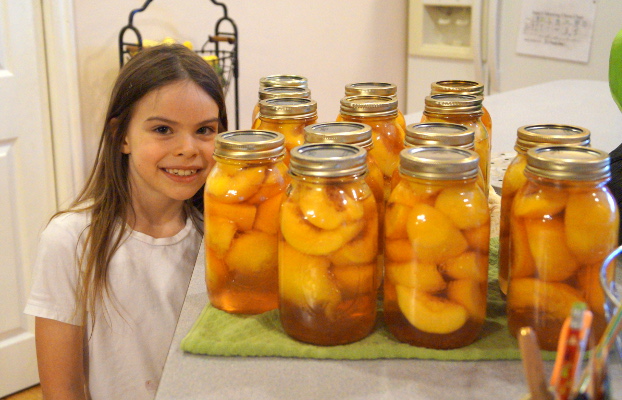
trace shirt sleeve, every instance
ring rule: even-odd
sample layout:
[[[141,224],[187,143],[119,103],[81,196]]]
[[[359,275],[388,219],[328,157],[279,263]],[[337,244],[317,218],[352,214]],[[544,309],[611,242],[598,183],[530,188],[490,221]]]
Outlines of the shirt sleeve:
[[[81,249],[85,224],[79,224],[75,214],[64,214],[53,219],[44,230],[41,235],[33,268],[33,285],[24,312],[30,315],[51,319],[75,325],[81,325],[81,319],[76,306],[76,289],[78,281],[78,267],[77,258]]]

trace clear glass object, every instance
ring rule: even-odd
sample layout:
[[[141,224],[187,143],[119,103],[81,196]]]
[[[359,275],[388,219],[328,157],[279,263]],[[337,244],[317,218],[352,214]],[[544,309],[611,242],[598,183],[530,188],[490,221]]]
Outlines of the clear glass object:
[[[547,350],[556,350],[562,325],[575,301],[585,302],[593,314],[591,332],[593,343],[599,341],[606,323],[603,305],[606,299],[599,281],[599,272],[605,258],[616,248],[618,241],[619,212],[615,201],[606,184],[610,177],[609,158],[606,152],[587,147],[558,145],[537,147],[528,150],[525,171],[527,182],[517,193],[513,203],[510,224],[511,233],[510,260],[507,302],[508,328],[514,337],[522,326],[531,326],[536,332],[541,348]]]
[[[283,162],[285,152],[283,135],[275,132],[246,130],[220,133],[216,138],[214,156],[216,163],[208,176],[205,187],[204,205],[206,269],[206,286],[210,302],[214,307],[231,313],[256,314],[278,308],[277,242],[278,214],[282,198],[289,180],[286,167]]]
[[[385,320],[390,331],[398,340],[417,346],[439,349],[448,349],[466,346],[476,340],[482,329],[486,315],[490,221],[486,196],[476,182],[479,156],[474,151],[444,146],[423,146],[404,149],[400,155],[400,181],[392,191],[386,207],[384,236],[385,244],[384,312]]]
[[[280,317],[285,333],[297,340],[318,345],[338,345],[358,341],[371,333],[375,324],[377,292],[378,219],[375,199],[365,180],[367,171],[365,150],[357,146],[342,144],[306,144],[295,148],[291,151],[290,174],[292,178],[281,207],[278,255],[279,267]]]

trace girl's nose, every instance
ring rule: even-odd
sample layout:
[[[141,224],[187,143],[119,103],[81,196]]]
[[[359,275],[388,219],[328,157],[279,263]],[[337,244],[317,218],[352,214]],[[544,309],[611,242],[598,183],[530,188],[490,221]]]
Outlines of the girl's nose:
[[[190,156],[198,154],[197,139],[192,135],[190,134],[180,135],[177,150],[177,155],[184,156]]]

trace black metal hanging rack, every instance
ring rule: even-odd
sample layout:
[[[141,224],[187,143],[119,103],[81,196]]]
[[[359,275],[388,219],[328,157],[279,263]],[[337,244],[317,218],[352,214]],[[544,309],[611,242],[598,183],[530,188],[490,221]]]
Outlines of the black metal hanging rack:
[[[239,73],[238,44],[239,40],[237,26],[233,20],[229,17],[227,8],[224,3],[214,0],[210,0],[213,4],[221,7],[223,11],[223,16],[219,18],[215,24],[213,35],[209,35],[201,48],[194,51],[203,56],[214,56],[218,58],[208,62],[213,66],[220,77],[226,95],[233,80],[235,112],[235,127],[239,130]],[[136,52],[143,48],[143,37],[133,21],[136,14],[144,11],[153,0],[146,0],[141,8],[134,9],[130,12],[128,24],[121,29],[118,42],[119,50],[119,61],[121,67]],[[135,35],[135,41],[128,41],[124,37],[131,32]],[[230,31],[223,30],[223,23],[225,28],[229,25]],[[207,48],[213,43],[213,48]]]

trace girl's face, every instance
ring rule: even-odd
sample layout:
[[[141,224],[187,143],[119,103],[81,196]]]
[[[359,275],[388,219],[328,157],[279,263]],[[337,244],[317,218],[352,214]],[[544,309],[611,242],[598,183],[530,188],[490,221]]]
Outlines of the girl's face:
[[[133,199],[140,201],[147,201],[151,204],[167,205],[171,202],[182,202],[192,197],[203,185],[213,162],[214,140],[218,130],[218,122],[219,109],[214,100],[199,86],[191,81],[180,81],[166,85],[147,94],[135,105],[125,139],[122,148],[122,152],[129,155],[129,175]]]

